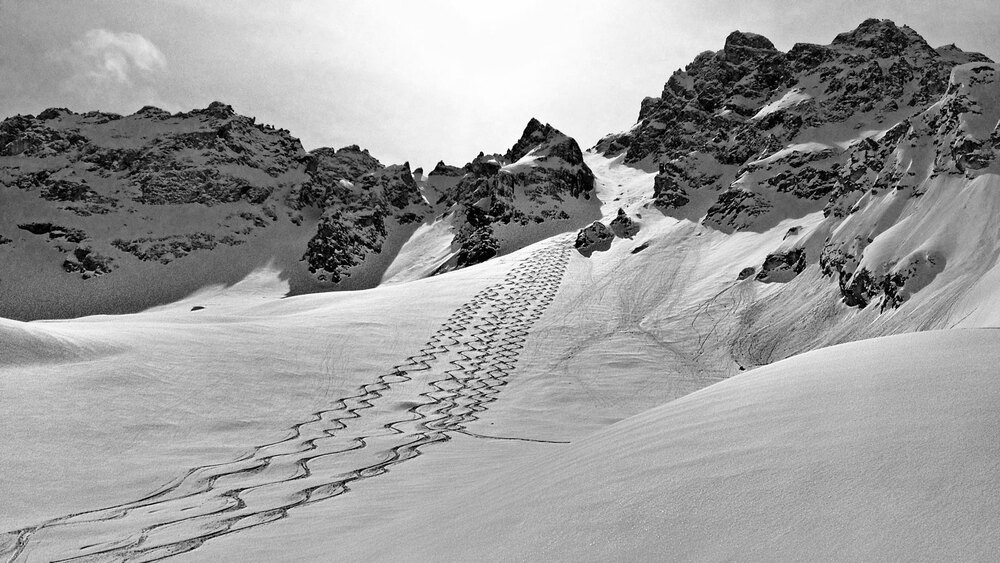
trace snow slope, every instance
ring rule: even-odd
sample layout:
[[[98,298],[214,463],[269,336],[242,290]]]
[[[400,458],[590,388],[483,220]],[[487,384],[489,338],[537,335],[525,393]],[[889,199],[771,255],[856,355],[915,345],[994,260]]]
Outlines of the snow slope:
[[[812,352],[731,379],[626,420],[573,443],[532,453],[517,463],[481,470],[469,487],[436,489],[433,495],[414,494],[380,525],[393,532],[374,544],[359,534],[299,543],[310,560],[331,557],[456,561],[469,560],[756,560],[996,560],[1000,553],[996,524],[1000,516],[1000,483],[996,478],[1000,456],[1000,384],[994,369],[1000,362],[1000,334],[994,329],[911,334],[853,343]],[[230,543],[208,548],[207,553],[231,561],[251,554]],[[276,558],[281,552],[262,541],[253,546],[261,560]],[[465,476],[437,475],[446,482]],[[433,527],[450,539],[427,532]]]

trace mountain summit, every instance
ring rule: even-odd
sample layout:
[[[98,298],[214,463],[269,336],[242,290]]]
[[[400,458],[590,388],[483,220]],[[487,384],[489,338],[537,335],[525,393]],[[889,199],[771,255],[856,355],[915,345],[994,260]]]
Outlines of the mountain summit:
[[[883,306],[896,306],[943,269],[947,252],[925,248],[913,255],[886,248],[877,238],[907,216],[944,213],[928,206],[936,190],[950,190],[947,179],[971,181],[995,164],[997,152],[994,64],[982,54],[965,52],[952,45],[934,49],[915,31],[887,20],[868,19],[853,31],[838,34],[830,45],[796,44],[785,54],[764,37],[737,31],[728,36],[722,51],[704,53],[669,78],[660,97],[643,99],[637,124],[627,132],[602,138],[595,149],[609,156],[620,155],[625,163],[657,167],[653,193],[654,205],[664,213],[699,219],[705,225],[725,232],[766,230],[783,221],[822,211],[827,219],[811,229],[797,229],[756,270],[760,281],[787,281],[811,264],[819,263],[824,274],[835,277],[846,304],[863,307],[879,296],[884,296]],[[901,213],[907,199],[930,195]]]

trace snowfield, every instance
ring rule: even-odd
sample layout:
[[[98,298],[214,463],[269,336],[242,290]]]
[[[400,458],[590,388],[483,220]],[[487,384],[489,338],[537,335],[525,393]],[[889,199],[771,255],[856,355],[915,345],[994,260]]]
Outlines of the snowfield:
[[[566,446],[528,447],[517,461],[495,445],[483,465],[451,457],[443,462],[422,461],[424,477],[387,476],[398,488],[380,482],[375,506],[352,505],[358,512],[379,511],[378,519],[356,524],[348,510],[327,511],[318,504],[275,525],[207,544],[200,557],[230,561],[280,559],[290,541],[301,558],[445,560],[634,560],[995,560],[1000,554],[996,525],[1000,509],[1000,482],[996,479],[1000,449],[1000,391],[995,366],[1000,365],[1000,331],[981,329],[910,334],[841,345],[809,353],[735,377],[613,425]],[[389,532],[373,542],[371,524]]]

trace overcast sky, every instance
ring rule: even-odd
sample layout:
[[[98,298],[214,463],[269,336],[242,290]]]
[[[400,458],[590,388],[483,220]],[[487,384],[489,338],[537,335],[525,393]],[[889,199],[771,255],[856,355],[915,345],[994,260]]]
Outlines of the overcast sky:
[[[552,124],[589,147],[605,134],[632,126],[642,97],[658,95],[667,77],[702,51],[720,49],[727,34],[736,29],[764,34],[785,51],[796,42],[829,43],[837,33],[852,29],[867,17],[889,18],[914,28],[934,46],[950,43],[1000,59],[1000,3],[995,0],[937,1],[642,0],[628,1],[400,1],[231,2],[173,0],[156,2],[0,0],[0,116],[37,112],[54,105],[80,111],[95,109],[129,114],[150,103],[175,112],[205,106],[216,99],[234,105],[235,111],[290,130],[308,148],[359,144],[385,163],[411,162],[412,166],[432,167],[439,159],[460,166],[480,152],[502,152],[515,142],[531,116]]]

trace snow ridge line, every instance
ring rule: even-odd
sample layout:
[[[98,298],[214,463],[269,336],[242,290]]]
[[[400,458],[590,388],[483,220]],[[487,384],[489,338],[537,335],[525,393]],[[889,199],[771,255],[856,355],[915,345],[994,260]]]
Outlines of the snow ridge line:
[[[309,418],[292,426],[286,438],[256,447],[237,460],[193,468],[168,485],[138,500],[100,509],[71,514],[6,534],[8,541],[0,543],[0,556],[8,561],[153,561],[194,550],[210,539],[285,518],[291,509],[347,493],[352,483],[389,472],[390,467],[421,455],[423,446],[449,441],[453,432],[487,439],[466,429],[497,397],[509,380],[530,329],[556,297],[570,254],[569,241],[561,238],[529,255],[509,272],[502,281],[484,289],[453,312],[417,353],[360,388],[357,394],[336,400],[330,408],[312,413]],[[522,439],[546,443],[553,441]]]

